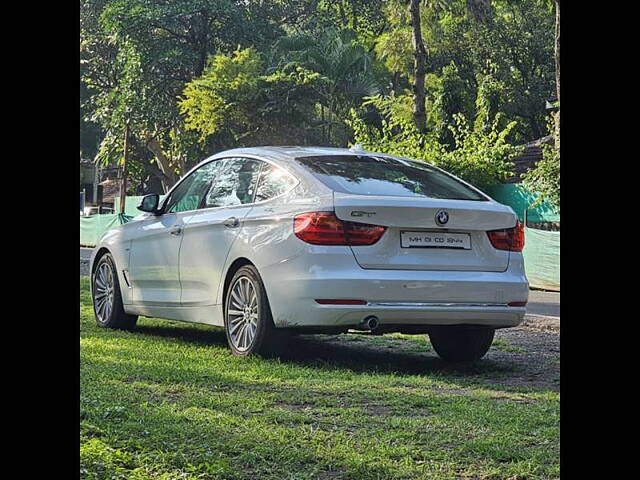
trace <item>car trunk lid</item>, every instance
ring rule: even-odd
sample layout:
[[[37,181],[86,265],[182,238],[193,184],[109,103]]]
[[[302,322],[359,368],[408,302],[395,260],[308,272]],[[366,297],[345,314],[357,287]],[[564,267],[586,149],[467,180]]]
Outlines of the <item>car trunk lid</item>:
[[[334,205],[336,216],[341,220],[359,223],[366,223],[384,226],[388,229],[378,242],[370,246],[355,246],[350,248],[362,269],[446,270],[463,271],[504,271],[508,268],[509,252],[495,249],[488,240],[487,231],[514,227],[517,218],[510,208],[492,201],[454,200],[443,199],[349,194],[334,191]],[[439,215],[440,222],[435,218]]]

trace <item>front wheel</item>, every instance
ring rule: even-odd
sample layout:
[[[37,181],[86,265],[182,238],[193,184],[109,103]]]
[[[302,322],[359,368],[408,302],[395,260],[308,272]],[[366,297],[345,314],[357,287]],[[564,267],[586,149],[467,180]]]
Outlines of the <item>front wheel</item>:
[[[493,328],[480,326],[444,326],[435,328],[428,334],[432,345],[437,354],[445,361],[453,362],[476,361],[483,357],[489,349],[492,343],[495,331]]]
[[[105,253],[98,261],[92,275],[92,294],[94,311],[97,325],[101,327],[130,330],[135,327],[138,317],[135,315],[129,315],[124,310],[117,273],[114,261],[110,253]]]
[[[271,312],[264,286],[256,268],[251,265],[240,267],[231,280],[225,303],[225,329],[228,343],[233,353],[239,356],[247,356],[255,354],[270,355],[279,353],[284,346],[286,334],[277,330],[273,323]]]

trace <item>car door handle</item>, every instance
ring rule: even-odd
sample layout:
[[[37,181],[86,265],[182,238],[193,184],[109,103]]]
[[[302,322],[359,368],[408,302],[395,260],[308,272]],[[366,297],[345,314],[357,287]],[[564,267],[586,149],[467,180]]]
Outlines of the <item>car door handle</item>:
[[[178,225],[174,225],[170,230],[169,233],[176,236],[181,235],[183,229],[182,227]]]
[[[232,228],[234,228],[238,227],[240,223],[238,218],[234,217],[230,217],[223,222],[224,226]]]

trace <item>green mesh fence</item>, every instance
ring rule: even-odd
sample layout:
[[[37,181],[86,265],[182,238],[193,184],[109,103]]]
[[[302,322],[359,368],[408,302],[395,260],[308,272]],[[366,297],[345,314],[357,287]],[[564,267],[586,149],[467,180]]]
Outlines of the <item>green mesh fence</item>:
[[[501,184],[490,188],[487,192],[492,198],[500,203],[510,206],[518,216],[521,221],[524,221],[524,212],[528,209],[528,222],[560,222],[560,214],[552,205],[545,201],[534,208],[529,208],[536,200],[537,195],[528,190],[520,184]]]
[[[556,231],[548,231],[529,228],[525,228],[525,246],[523,252],[526,273],[531,287],[557,291],[560,291],[560,233]],[[522,184],[502,184],[490,189],[487,193],[497,201],[510,206],[518,216],[521,221],[525,222],[525,211],[527,222],[560,222],[560,214],[552,205],[545,201],[534,208],[529,207],[535,202],[537,195],[528,190]]]
[[[125,203],[125,215],[113,214],[94,215],[89,217],[80,217],[80,245],[90,247],[95,246],[106,232],[111,228],[126,222],[132,218],[143,213],[136,208],[143,196],[127,196]],[[114,205],[114,211],[119,213],[119,204],[120,199],[116,197]],[[160,203],[164,199],[164,195],[160,195]]]
[[[80,217],[80,246],[92,247],[96,245],[105,233],[110,229],[121,224],[128,222],[132,217],[128,215],[112,214],[104,214],[100,215],[95,215],[88,217]]]
[[[530,228],[525,228],[525,246],[523,252],[526,274],[531,287],[556,291],[560,291],[560,232],[539,230]]]

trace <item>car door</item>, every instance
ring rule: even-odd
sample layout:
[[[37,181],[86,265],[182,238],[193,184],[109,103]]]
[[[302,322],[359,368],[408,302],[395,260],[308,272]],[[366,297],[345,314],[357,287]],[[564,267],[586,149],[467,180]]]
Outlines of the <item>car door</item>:
[[[215,161],[219,166],[213,182],[203,201],[202,208],[185,221],[182,246],[180,252],[180,274],[182,290],[182,306],[214,305],[223,270],[228,253],[242,226],[244,218],[251,209],[254,199],[257,181],[263,162],[254,159],[242,158],[227,158]]]
[[[185,221],[194,214],[208,189],[215,174],[215,166],[211,162],[193,171],[174,188],[165,201],[161,215],[152,215],[140,221],[131,243],[129,273],[132,289],[131,296],[133,304],[179,306],[181,298],[181,292],[179,266],[179,253],[183,237]]]

